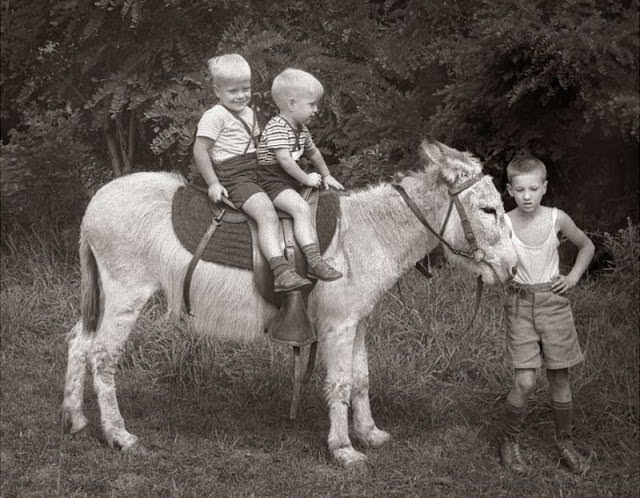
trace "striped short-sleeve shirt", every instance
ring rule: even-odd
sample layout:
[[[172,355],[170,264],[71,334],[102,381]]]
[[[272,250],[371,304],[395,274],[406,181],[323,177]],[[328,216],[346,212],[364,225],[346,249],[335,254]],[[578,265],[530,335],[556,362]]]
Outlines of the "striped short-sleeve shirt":
[[[260,143],[258,149],[258,160],[260,164],[266,166],[273,165],[278,163],[275,153],[276,149],[288,149],[291,153],[293,159],[297,161],[305,151],[307,153],[314,151],[316,148],[308,128],[304,125],[300,125],[298,129],[294,130],[290,124],[281,116],[275,116],[269,120],[262,133]]]
[[[210,109],[204,112],[198,124],[196,136],[209,138],[215,142],[210,152],[213,161],[219,163],[225,160],[242,155],[246,148],[247,153],[256,152],[254,142],[241,122],[228,111],[222,104],[217,104]],[[258,126],[253,126],[255,118],[253,110],[247,106],[237,115],[247,123],[250,128],[254,128],[254,136],[260,135]]]

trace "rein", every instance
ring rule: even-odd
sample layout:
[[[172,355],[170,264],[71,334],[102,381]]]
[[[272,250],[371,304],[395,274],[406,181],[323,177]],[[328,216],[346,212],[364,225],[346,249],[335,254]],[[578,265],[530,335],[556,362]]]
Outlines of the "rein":
[[[479,247],[464,207],[460,201],[458,195],[483,179],[484,175],[481,173],[464,182],[449,189],[450,202],[445,219],[439,232],[435,230],[427,220],[422,211],[410,197],[402,186],[398,184],[392,184],[393,188],[398,192],[417,219],[446,247],[454,254],[471,260],[477,263],[484,263],[492,270],[498,281],[495,269],[485,260],[485,252]],[[470,251],[454,248],[443,236],[454,205],[457,211],[465,234],[465,238],[470,247]],[[483,285],[482,277],[478,275],[477,280],[473,315],[464,330],[468,330],[473,323],[480,307]],[[430,276],[424,267],[419,266],[423,263],[419,262],[415,266],[426,276]]]

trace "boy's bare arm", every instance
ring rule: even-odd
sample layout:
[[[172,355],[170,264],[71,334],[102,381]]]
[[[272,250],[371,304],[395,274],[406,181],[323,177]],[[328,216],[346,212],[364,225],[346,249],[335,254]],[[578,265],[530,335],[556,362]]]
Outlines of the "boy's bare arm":
[[[595,250],[593,243],[587,236],[573,221],[564,211],[558,209],[558,226],[560,230],[567,238],[571,242],[578,248],[578,254],[570,272],[565,276],[561,276],[552,283],[552,287],[555,292],[563,293],[576,285],[579,280],[586,270],[593,257]]]
[[[214,170],[212,161],[209,152],[214,143],[212,139],[200,136],[196,138],[193,149],[193,158],[197,169],[207,184],[209,197],[215,202],[219,202],[222,196],[228,196],[226,189],[220,183]]]
[[[344,188],[331,174],[321,153],[318,149],[314,149],[311,154],[307,156],[314,166],[315,169],[319,172],[322,177],[322,181],[325,189],[328,189],[329,187],[333,187],[342,191]]]
[[[288,149],[284,148],[275,150],[275,155],[281,167],[293,178],[301,184],[306,186],[317,187],[321,184],[321,176],[316,173],[308,174],[300,168],[300,167],[292,157]]]

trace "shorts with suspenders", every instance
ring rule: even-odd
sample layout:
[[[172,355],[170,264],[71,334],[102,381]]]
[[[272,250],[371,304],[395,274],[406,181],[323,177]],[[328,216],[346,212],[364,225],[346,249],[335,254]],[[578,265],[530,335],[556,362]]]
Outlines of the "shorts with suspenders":
[[[253,195],[257,193],[264,192],[264,189],[258,185],[256,174],[258,166],[257,157],[257,152],[246,153],[253,139],[256,149],[257,149],[256,137],[253,134],[256,126],[257,118],[254,113],[254,118],[253,127],[251,127],[236,113],[227,109],[232,115],[242,123],[249,135],[249,140],[243,154],[218,162],[214,162],[213,166],[215,173],[223,187],[226,189],[230,200],[238,209]],[[207,189],[207,185],[201,175],[197,175],[193,182],[196,187]]]

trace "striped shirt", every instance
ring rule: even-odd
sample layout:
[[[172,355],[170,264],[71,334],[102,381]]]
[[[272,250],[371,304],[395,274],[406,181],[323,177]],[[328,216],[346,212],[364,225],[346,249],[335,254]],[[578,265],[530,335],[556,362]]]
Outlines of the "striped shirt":
[[[262,133],[260,143],[258,149],[258,158],[259,164],[267,166],[275,164],[278,164],[275,151],[279,149],[288,149],[291,153],[293,159],[297,161],[304,152],[308,157],[316,148],[308,129],[305,125],[301,125],[295,131],[288,122],[281,116],[275,116],[269,120]]]
[[[215,142],[210,150],[210,154],[214,163],[219,163],[225,160],[242,155],[245,151],[249,153],[257,151],[255,146],[243,124],[227,109],[219,104],[204,112],[198,124],[196,136],[209,138]],[[253,110],[247,106],[238,114],[252,129],[255,117]],[[259,135],[259,128],[256,124],[254,131],[255,136]],[[248,147],[246,145],[251,141]]]

